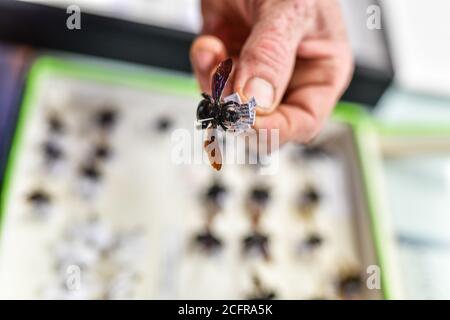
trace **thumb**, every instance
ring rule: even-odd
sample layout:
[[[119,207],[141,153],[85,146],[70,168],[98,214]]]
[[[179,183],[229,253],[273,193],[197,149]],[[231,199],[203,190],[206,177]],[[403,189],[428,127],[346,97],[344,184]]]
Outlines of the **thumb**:
[[[243,92],[247,98],[256,97],[260,113],[270,113],[281,101],[293,72],[295,64],[297,48],[305,32],[309,12],[308,1],[287,0],[285,1],[265,1],[256,9],[255,22],[254,26],[242,49],[237,66],[234,87],[235,91]]]

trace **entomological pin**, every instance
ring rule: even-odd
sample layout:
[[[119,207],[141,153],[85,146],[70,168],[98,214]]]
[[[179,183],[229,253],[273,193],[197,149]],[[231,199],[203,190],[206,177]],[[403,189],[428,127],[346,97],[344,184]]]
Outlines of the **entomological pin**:
[[[256,100],[252,98],[246,103],[241,103],[240,97],[236,94],[222,100],[222,94],[232,70],[232,59],[228,59],[220,63],[212,77],[211,86],[211,96],[206,93],[202,93],[203,100],[199,104],[197,108],[197,119],[202,129],[207,131],[204,146],[209,158],[211,164],[216,170],[220,170],[222,166],[222,156],[218,142],[217,129],[219,127],[225,131],[242,132],[247,130],[253,126],[255,119]]]

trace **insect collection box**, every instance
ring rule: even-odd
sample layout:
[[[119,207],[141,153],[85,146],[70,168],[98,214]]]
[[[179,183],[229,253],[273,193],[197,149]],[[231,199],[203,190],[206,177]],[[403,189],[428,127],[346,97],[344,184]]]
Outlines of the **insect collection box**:
[[[194,132],[195,112],[200,96],[194,80],[188,77],[155,69],[145,71],[125,68],[112,68],[91,62],[42,57],[34,64],[29,75],[1,196],[0,271],[0,298],[116,299],[127,298],[245,299],[260,298],[295,299],[379,299],[392,297],[395,291],[391,274],[391,258],[383,215],[377,211],[378,202],[374,176],[370,173],[373,162],[372,135],[365,114],[356,106],[345,104],[338,105],[333,119],[314,143],[308,148],[289,143],[278,152],[279,166],[273,174],[260,174],[262,168],[257,165],[224,165],[219,173],[206,164],[175,164],[171,157],[173,146],[172,131],[183,128]],[[381,286],[371,287],[370,275],[380,276]]]

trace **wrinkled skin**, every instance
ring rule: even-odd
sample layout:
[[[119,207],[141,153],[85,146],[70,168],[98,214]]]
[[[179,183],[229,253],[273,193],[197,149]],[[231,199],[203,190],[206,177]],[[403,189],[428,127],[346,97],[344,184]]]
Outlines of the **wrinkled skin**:
[[[209,93],[211,75],[218,63],[231,55],[236,67],[226,93],[233,91],[241,92],[247,97],[254,96],[258,103],[258,114],[255,129],[279,129],[281,143],[289,141],[308,142],[317,135],[337,102],[347,87],[353,71],[353,60],[338,0],[202,0],[202,13],[204,20],[202,34],[198,36],[191,48],[191,61],[202,90]]]

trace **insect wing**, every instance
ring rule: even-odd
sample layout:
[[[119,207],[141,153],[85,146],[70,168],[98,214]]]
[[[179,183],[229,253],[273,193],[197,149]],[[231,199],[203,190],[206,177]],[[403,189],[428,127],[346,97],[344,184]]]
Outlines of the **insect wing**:
[[[225,87],[227,81],[232,70],[232,59],[230,58],[220,63],[215,72],[213,76],[211,85],[212,87],[212,96],[215,102],[216,101],[220,101],[222,94],[223,90]]]
[[[217,129],[210,124],[206,130],[206,135],[204,143],[204,148],[208,156],[209,161],[212,167],[218,171],[222,169],[222,156],[218,140]]]

